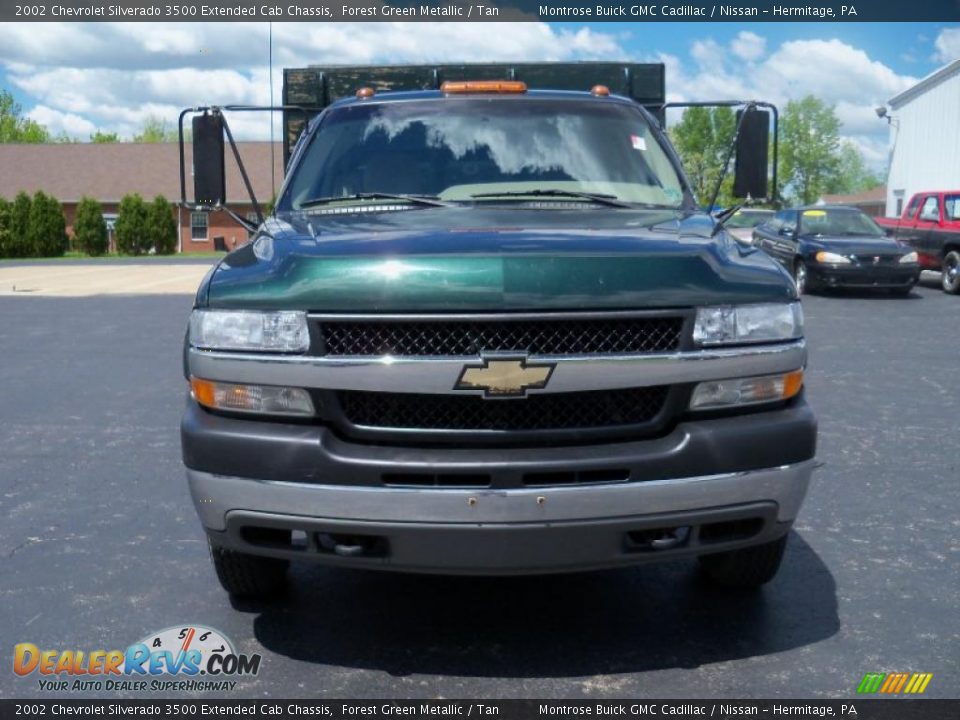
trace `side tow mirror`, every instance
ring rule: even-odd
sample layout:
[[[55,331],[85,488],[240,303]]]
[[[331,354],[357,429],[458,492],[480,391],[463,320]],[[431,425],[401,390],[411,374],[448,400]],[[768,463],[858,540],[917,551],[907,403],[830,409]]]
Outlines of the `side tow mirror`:
[[[216,113],[193,116],[192,121],[194,200],[197,205],[216,206],[224,204],[226,200],[225,171],[224,123],[222,114]]]
[[[754,108],[737,111],[737,118],[740,128],[736,144],[735,173],[733,193],[736,198],[746,198],[759,199],[768,197],[768,160],[770,113]]]

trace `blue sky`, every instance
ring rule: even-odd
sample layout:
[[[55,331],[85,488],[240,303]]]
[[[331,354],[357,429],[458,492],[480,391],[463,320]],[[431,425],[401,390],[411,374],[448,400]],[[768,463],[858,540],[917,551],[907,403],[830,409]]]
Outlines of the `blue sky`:
[[[924,76],[944,63],[933,59],[938,55],[933,43],[941,31],[952,26],[938,23],[657,23],[597,23],[592,26],[602,31],[621,33],[630,37],[622,43],[634,53],[641,54],[652,49],[679,56],[684,54],[695,39],[712,38],[722,43],[728,42],[744,29],[766,38],[768,46],[778,46],[787,41],[836,38],[863,50],[872,58],[884,63],[899,73]]]
[[[279,23],[274,25],[274,85],[278,102],[282,67],[329,63],[362,64],[461,61],[624,60],[665,62],[668,96],[672,100],[755,98],[782,104],[811,93],[835,105],[844,136],[859,147],[871,165],[882,169],[887,157],[887,127],[872,110],[943,64],[960,58],[960,27],[931,23],[526,23],[315,23]],[[85,139],[97,129],[130,137],[151,115],[173,122],[180,108],[200,104],[267,103],[270,98],[266,23],[41,23],[0,24],[0,85],[12,92],[30,116],[54,131]],[[238,135],[247,139],[269,137],[269,125],[249,114],[232,122]]]

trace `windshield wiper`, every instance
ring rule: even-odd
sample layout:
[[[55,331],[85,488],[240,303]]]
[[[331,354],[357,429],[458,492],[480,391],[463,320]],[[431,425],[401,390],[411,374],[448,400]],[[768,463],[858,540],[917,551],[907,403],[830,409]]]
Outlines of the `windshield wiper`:
[[[472,199],[507,197],[565,197],[583,199],[611,207],[628,208],[632,205],[619,199],[615,195],[568,190],[554,189],[534,189],[530,190],[506,191],[481,193],[470,195]]]
[[[370,199],[397,200],[425,206],[450,207],[452,203],[445,201],[434,195],[423,195],[377,192],[361,192],[347,195],[312,198],[299,203],[300,208],[311,207],[334,203],[339,201],[366,200]]]

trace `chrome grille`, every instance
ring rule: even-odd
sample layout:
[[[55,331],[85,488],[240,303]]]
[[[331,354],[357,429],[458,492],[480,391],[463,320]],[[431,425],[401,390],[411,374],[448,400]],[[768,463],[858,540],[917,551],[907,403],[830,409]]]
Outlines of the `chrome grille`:
[[[668,352],[677,350],[680,344],[684,321],[682,316],[571,319],[419,320],[322,320],[319,325],[324,355],[379,356],[474,356],[484,352],[508,351],[544,355],[561,355]]]
[[[897,265],[902,254],[888,254],[880,253],[874,254],[869,253],[865,254],[860,254],[856,256],[857,259],[861,264],[869,266],[874,265]],[[880,259],[874,263],[874,258],[878,258]]]
[[[667,399],[668,387],[659,386],[610,391],[598,391],[532,395],[524,399],[490,400],[475,396],[440,395],[355,391],[339,391],[338,396],[341,407],[348,421],[357,426],[399,429],[480,431],[522,431],[601,428],[640,425],[650,422],[660,413]]]

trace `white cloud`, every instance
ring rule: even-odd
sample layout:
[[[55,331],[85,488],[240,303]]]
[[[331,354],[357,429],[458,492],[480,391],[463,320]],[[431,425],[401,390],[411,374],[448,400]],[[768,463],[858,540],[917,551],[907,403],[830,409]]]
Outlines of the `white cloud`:
[[[764,55],[766,48],[766,39],[752,32],[746,31],[741,31],[731,43],[730,48],[734,55],[743,60],[750,62],[755,61]]]
[[[862,50],[836,39],[821,40],[798,40],[785,42],[765,56],[756,56],[754,62],[743,63],[743,47],[735,48],[736,40],[730,45],[729,52],[709,41],[696,42],[691,51],[693,72],[681,59],[671,56],[661,56],[654,59],[667,63],[668,85],[672,100],[756,99],[773,102],[782,110],[788,101],[812,94],[834,106],[842,125],[841,134],[863,150],[865,158],[877,170],[886,163],[887,125],[877,119],[873,109],[916,82],[916,78],[898,74],[882,63],[871,58]]]
[[[267,104],[270,98],[268,64],[268,25],[264,23],[13,23],[0,25],[0,59],[10,82],[38,105],[56,128],[80,127],[75,118],[86,118],[88,125],[129,136],[149,114],[174,122],[182,107],[204,104]],[[608,59],[625,57],[617,36],[587,28],[571,29],[526,22],[497,24],[461,23],[280,23],[273,25],[275,103],[280,101],[283,67],[301,67],[309,64],[418,63],[462,60],[467,62]],[[246,114],[231,121],[239,138],[265,138],[270,134],[267,120]]]
[[[936,51],[934,58],[937,62],[948,63],[960,58],[960,27],[955,28],[948,28],[941,31],[935,40],[934,44]]]
[[[62,133],[85,140],[96,131],[96,127],[88,120],[82,116],[70,113],[65,113],[48,107],[44,105],[38,105],[27,113],[27,117],[43,125],[54,135],[58,135]]]
[[[723,62],[725,52],[721,46],[712,39],[697,40],[692,44],[690,54],[701,69],[708,70]]]
[[[0,26],[0,62],[9,80],[33,107],[31,117],[54,129],[84,138],[95,129],[131,136],[148,116],[158,116],[173,124],[181,108],[200,104],[269,103],[268,32],[267,23],[11,23]],[[692,41],[687,56],[659,54],[648,59],[666,64],[668,100],[764,99],[783,107],[787,101],[811,93],[836,106],[845,136],[855,141],[875,163],[885,162],[887,126],[876,118],[873,109],[917,81],[901,75],[854,46],[836,39],[794,40],[770,48],[765,37],[742,30],[728,44],[705,38]],[[629,59],[621,44],[630,38],[622,33],[565,25],[526,23],[278,23],[273,25],[275,103],[280,101],[283,68],[320,64],[406,63]],[[238,138],[268,138],[270,126],[263,116],[239,114],[230,120]],[[947,28],[932,41],[941,61],[960,57],[960,28]]]

